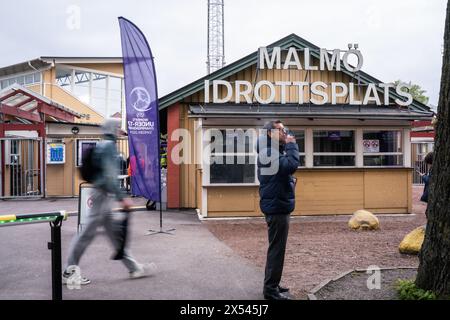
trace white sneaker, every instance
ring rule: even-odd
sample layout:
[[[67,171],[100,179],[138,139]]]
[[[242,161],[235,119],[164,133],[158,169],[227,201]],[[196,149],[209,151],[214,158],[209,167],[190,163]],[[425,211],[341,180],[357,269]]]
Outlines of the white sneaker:
[[[77,276],[74,272],[70,273],[63,272],[62,279],[62,284],[75,284],[86,285],[90,283],[91,282],[88,278],[79,276],[78,278]]]
[[[135,279],[144,277],[152,275],[157,269],[157,267],[155,263],[147,263],[145,264],[140,264],[138,270],[131,272],[130,273],[130,277],[131,279]]]

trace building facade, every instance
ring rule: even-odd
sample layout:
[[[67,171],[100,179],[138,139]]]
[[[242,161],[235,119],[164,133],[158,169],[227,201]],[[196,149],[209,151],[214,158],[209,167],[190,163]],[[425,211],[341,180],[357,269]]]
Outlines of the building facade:
[[[339,60],[332,70],[321,70],[321,49],[296,35],[292,34],[268,46],[267,63],[277,64],[274,56],[276,47],[284,60],[289,60],[288,55],[297,52],[299,60],[277,68],[261,68],[261,56],[257,51],[160,99],[160,108],[167,111],[169,161],[168,166],[168,208],[196,208],[203,217],[260,216],[256,160],[257,156],[254,146],[256,137],[249,135],[243,140],[235,139],[236,129],[244,131],[261,128],[267,120],[280,119],[296,136],[301,158],[300,166],[295,174],[297,178],[295,215],[349,214],[359,209],[366,209],[376,213],[410,213],[412,209],[412,185],[413,169],[411,159],[411,127],[414,120],[431,118],[432,112],[428,107],[415,100],[406,105],[396,90],[383,91],[380,81],[361,71],[349,71],[352,67]],[[224,143],[224,151],[212,153],[206,146],[212,142],[211,134],[215,130],[232,137]],[[350,92],[341,95],[331,92],[337,86],[332,83],[339,83],[340,87],[353,88]],[[180,150],[183,132],[189,137],[190,143]],[[231,164],[220,161],[232,157],[245,160]],[[283,83],[296,83],[303,82],[304,87],[286,87]],[[253,88],[243,94],[237,87],[243,84]],[[309,70],[296,68],[300,61],[310,66]],[[351,104],[351,100],[369,102],[363,105]],[[320,93],[314,89],[314,82],[323,87]],[[325,103],[325,94],[333,99],[332,103]],[[178,154],[184,161],[174,161],[174,155]],[[257,83],[263,84],[256,93]]]
[[[375,213],[410,213],[412,209],[412,190],[414,167],[412,156],[411,135],[413,122],[419,120],[429,121],[433,114],[428,107],[416,101],[404,104],[404,97],[393,88],[385,92],[380,81],[348,64],[339,57],[332,68],[321,68],[321,48],[293,34],[267,46],[266,64],[273,62],[273,68],[261,68],[261,55],[256,51],[159,99],[161,132],[167,135],[167,208],[195,208],[204,217],[227,217],[260,216],[255,144],[259,129],[269,120],[279,119],[295,133],[302,161],[295,174],[297,178],[295,215],[349,214],[358,209],[367,209]],[[122,58],[43,57],[0,69],[0,108],[1,198],[32,196],[77,196],[81,181],[78,171],[83,152],[101,138],[100,125],[106,117],[120,117],[126,130]],[[214,139],[215,132],[225,137],[222,152],[213,152],[207,147]],[[125,160],[128,156],[127,139],[120,141],[119,150]],[[277,47],[285,66],[278,67],[273,55]],[[223,160],[240,159],[231,164]],[[222,84],[214,88],[214,81]],[[333,64],[330,53],[328,63]],[[310,68],[297,68],[301,64]],[[354,101],[367,102],[359,105]],[[238,135],[243,132],[243,141]]]
[[[1,174],[0,185],[0,198],[10,198],[54,196],[77,196],[81,181],[78,170],[84,150],[98,141],[102,136],[100,125],[106,117],[121,118],[125,129],[125,106],[123,94],[123,71],[121,58],[40,57],[40,58],[10,66],[0,68],[0,170]],[[125,160],[128,156],[127,139],[119,141],[119,149]]]

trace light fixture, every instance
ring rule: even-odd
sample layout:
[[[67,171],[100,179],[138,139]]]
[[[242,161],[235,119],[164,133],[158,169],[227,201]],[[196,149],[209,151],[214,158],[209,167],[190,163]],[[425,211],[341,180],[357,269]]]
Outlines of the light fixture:
[[[71,130],[71,132],[75,135],[77,135],[79,133],[80,129],[77,127],[73,127]]]

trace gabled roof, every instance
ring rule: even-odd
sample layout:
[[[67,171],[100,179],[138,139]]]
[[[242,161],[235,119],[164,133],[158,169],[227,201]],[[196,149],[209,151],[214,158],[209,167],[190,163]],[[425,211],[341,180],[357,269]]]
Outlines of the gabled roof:
[[[214,80],[223,79],[228,77],[253,65],[257,64],[258,52],[256,51],[220,69],[193,82],[171,93],[164,96],[159,99],[159,108],[163,109],[203,89],[205,80]],[[311,57],[320,58],[319,53],[319,47],[302,38],[295,34],[291,34],[267,46],[269,52],[272,51],[268,48],[277,47],[281,47],[282,49],[286,49],[290,47],[295,47],[299,49],[311,48]],[[341,71],[353,78],[359,78],[362,84],[375,83],[380,83],[383,82],[373,77],[362,71],[352,73],[345,69],[342,60],[341,63]],[[431,112],[430,108],[418,101],[414,100],[410,107],[411,109],[424,112]],[[391,91],[389,96],[392,98],[398,98],[403,100],[402,97]]]
[[[59,121],[72,121],[76,118],[81,118],[80,114],[48,98],[43,96],[38,93],[28,89],[19,84],[15,83],[1,90],[0,91],[0,112],[17,118],[21,118],[35,122],[42,122],[41,114]]]

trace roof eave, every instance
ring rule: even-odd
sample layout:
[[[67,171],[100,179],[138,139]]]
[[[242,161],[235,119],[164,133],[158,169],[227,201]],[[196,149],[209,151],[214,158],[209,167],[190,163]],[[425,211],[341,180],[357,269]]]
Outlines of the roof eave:
[[[352,119],[375,120],[405,120],[409,121],[425,119],[429,119],[429,117],[421,116],[423,115],[405,116],[393,115],[393,116],[374,114],[373,115],[367,114],[362,115],[348,114],[298,114],[276,113],[251,113],[253,114],[246,113],[238,114],[240,113],[228,114],[216,114],[200,113],[192,114],[194,113],[189,113],[188,117],[195,118],[253,118],[256,116],[259,118],[273,118],[274,116],[294,118],[302,118],[309,119],[307,118],[324,119]]]
[[[40,59],[45,62],[58,64],[65,63],[117,63],[121,63],[123,62],[122,57],[72,57],[52,56],[44,56],[40,57]]]

